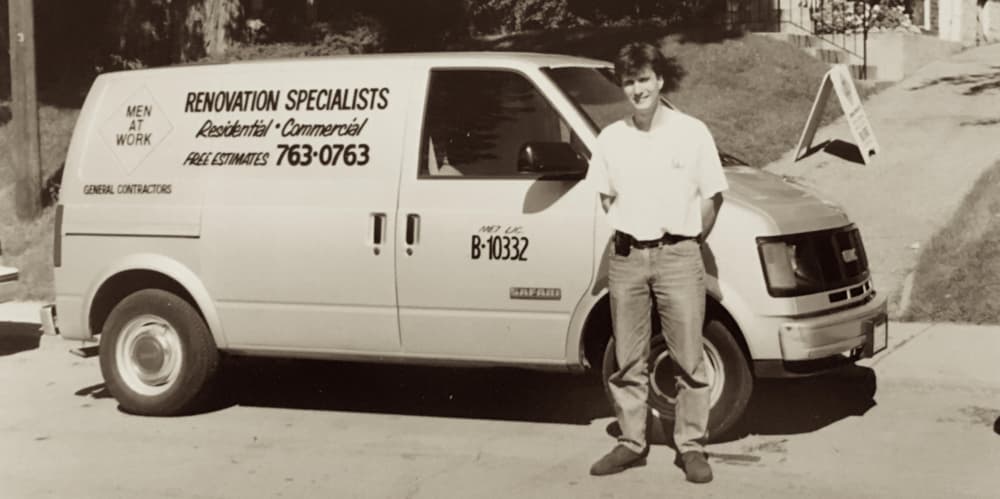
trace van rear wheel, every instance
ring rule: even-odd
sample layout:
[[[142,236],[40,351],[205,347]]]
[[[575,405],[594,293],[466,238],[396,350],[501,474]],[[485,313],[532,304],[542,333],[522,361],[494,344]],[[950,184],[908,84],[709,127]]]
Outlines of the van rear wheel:
[[[718,440],[737,423],[745,410],[752,392],[753,380],[745,355],[728,328],[721,321],[709,320],[704,327],[704,351],[708,381],[710,385],[710,409],[708,425],[708,437],[710,441]],[[669,356],[665,340],[661,334],[655,334],[651,340],[648,362],[650,383],[648,401],[653,423],[648,430],[650,440],[656,442],[667,442],[671,440],[675,417],[676,389],[674,378],[675,367]],[[610,401],[608,381],[618,367],[615,352],[615,342],[613,336],[608,342],[605,350],[602,369],[605,391]]]
[[[100,364],[105,383],[124,411],[135,414],[153,416],[172,416],[196,412],[210,396],[218,368],[220,356],[216,345],[203,319],[191,304],[174,294],[157,288],[138,291],[126,297],[112,311],[103,327],[100,344]]]

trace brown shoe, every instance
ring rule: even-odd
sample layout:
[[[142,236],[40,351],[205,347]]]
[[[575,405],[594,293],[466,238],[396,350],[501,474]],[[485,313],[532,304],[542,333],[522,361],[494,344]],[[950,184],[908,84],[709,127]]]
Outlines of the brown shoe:
[[[707,483],[712,481],[713,477],[712,471],[707,461],[703,452],[697,451],[690,451],[682,453],[680,461],[685,472],[687,481],[694,483]]]
[[[648,454],[648,448],[641,453],[637,453],[629,449],[623,445],[618,445],[607,454],[594,463],[590,470],[590,474],[596,476],[608,475],[621,472],[628,468],[633,467],[642,466],[646,464],[646,457]]]

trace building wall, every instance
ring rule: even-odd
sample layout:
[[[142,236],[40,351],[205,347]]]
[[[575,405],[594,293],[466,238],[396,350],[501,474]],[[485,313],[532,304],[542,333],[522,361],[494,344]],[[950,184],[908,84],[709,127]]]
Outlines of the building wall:
[[[1000,1],[994,0],[986,1],[983,10],[979,8],[977,0],[931,0],[932,4],[938,4],[938,34],[942,39],[959,42],[968,45],[987,42],[992,43],[1000,40]]]
[[[986,26],[985,32],[988,43],[995,43],[1000,41],[1000,1],[988,1],[985,13]]]
[[[939,0],[923,0],[922,18],[923,28],[933,33],[939,33]],[[920,23],[921,19],[914,19],[914,23]]]
[[[983,18],[985,24],[981,29],[980,10],[977,5],[978,0],[912,0],[912,24],[922,27],[927,32],[937,34],[940,39],[972,45],[986,41],[991,43],[1000,41],[1000,0],[986,0]],[[727,0],[727,8],[733,22],[750,24],[750,28],[756,31],[784,31],[796,33],[808,32],[813,29],[813,23],[810,17],[810,5],[821,6],[820,0]],[[985,40],[979,34],[982,28],[985,32]]]

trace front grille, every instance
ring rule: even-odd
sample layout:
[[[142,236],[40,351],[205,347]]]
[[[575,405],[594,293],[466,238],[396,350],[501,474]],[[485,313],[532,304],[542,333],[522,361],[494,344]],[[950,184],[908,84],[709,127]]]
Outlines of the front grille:
[[[868,262],[859,230],[851,225],[845,228],[800,234],[789,241],[799,247],[805,260],[803,267],[807,269],[808,276],[811,281],[811,292],[825,291],[858,284],[868,279],[869,275]]]
[[[849,298],[855,298],[860,296],[871,289],[870,281],[866,281],[863,285],[859,285],[851,288],[827,294],[830,302],[831,303],[836,303],[847,300]]]

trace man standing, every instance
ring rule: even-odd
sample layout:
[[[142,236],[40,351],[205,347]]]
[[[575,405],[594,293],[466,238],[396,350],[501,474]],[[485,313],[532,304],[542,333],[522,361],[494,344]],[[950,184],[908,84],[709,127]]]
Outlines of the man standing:
[[[614,408],[622,432],[617,446],[593,465],[591,475],[606,475],[644,464],[648,449],[646,438],[647,399],[649,387],[648,360],[653,300],[671,358],[679,368],[674,441],[688,481],[699,483],[710,482],[713,474],[704,453],[710,398],[703,351],[703,326],[705,310],[704,266],[700,244],[714,223],[727,184],[713,139],[704,123],[663,105],[659,96],[664,83],[664,57],[655,46],[645,43],[630,43],[621,49],[615,62],[616,75],[634,113],[601,131],[590,169],[614,233],[614,250],[609,262],[609,284],[618,371],[608,380]]]

